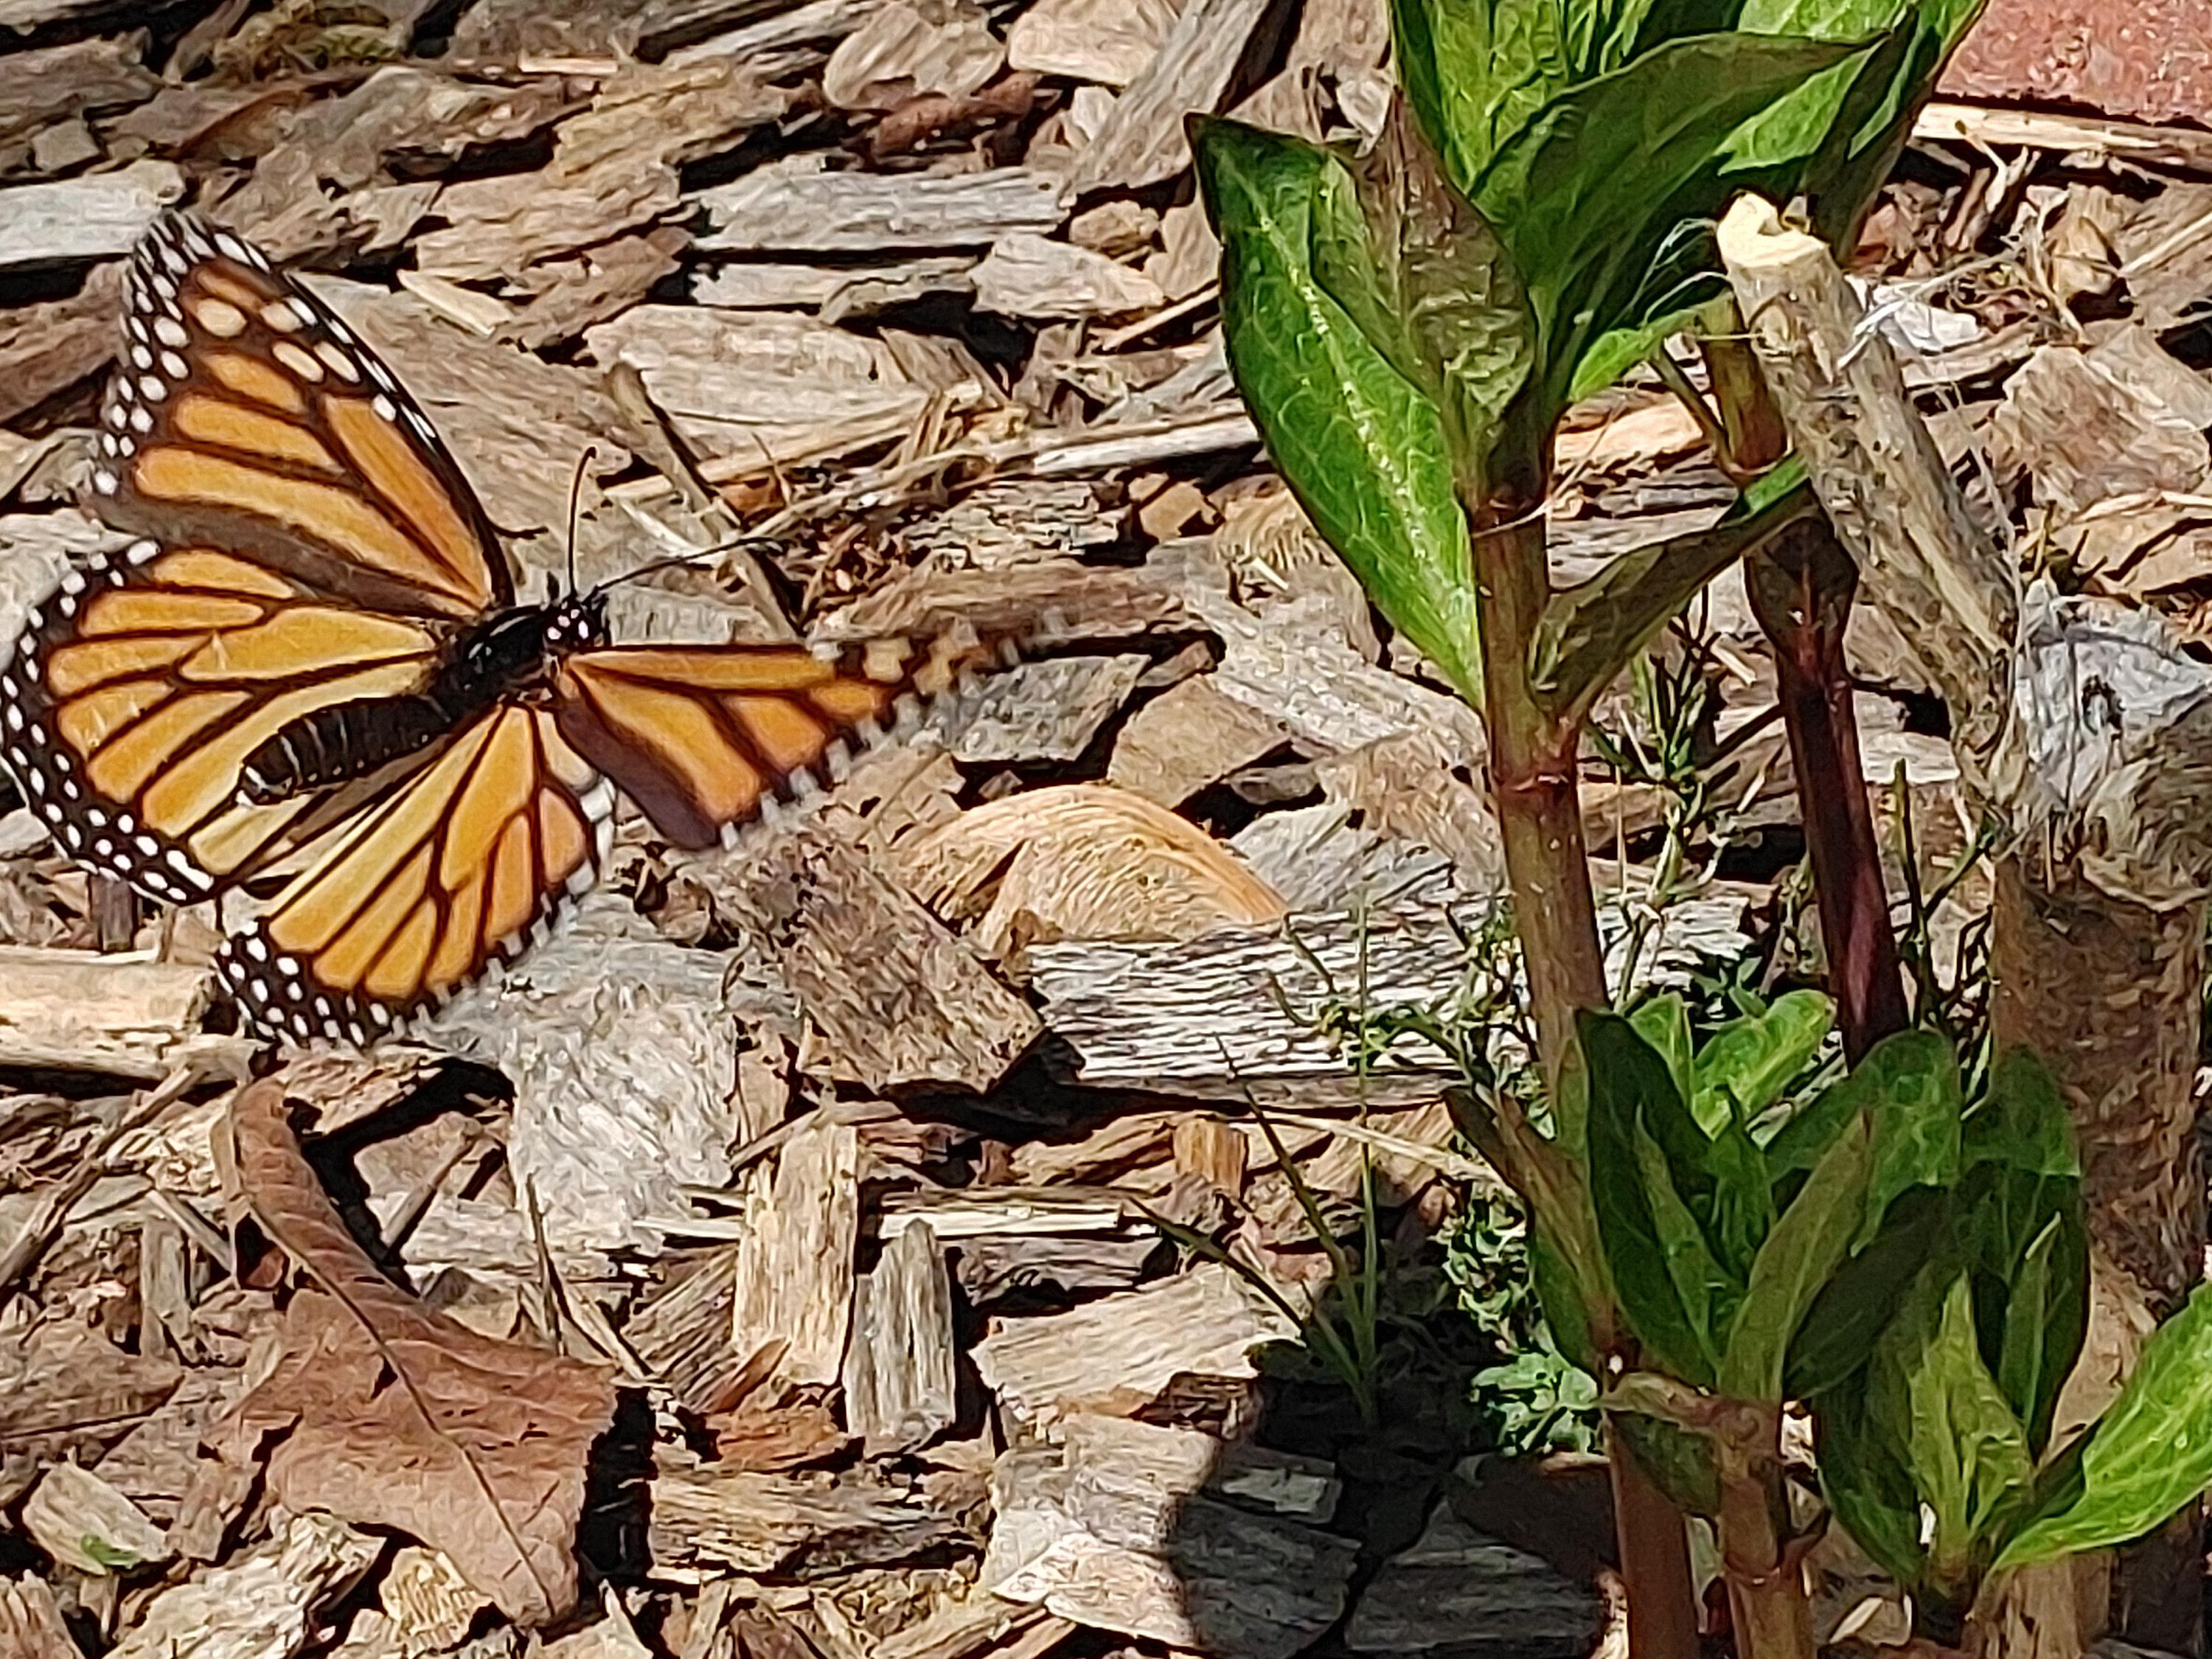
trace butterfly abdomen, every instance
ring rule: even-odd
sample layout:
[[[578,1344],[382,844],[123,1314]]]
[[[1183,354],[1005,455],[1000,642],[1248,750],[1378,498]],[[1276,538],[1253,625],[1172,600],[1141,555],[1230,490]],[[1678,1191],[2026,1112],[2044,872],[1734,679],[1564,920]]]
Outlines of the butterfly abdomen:
[[[336,703],[295,720],[249,754],[240,773],[240,798],[253,805],[270,805],[312,790],[371,776],[387,764],[422,750],[455,729],[454,714],[447,704],[432,693]]]
[[[495,614],[453,641],[428,684],[420,693],[332,703],[293,721],[250,755],[240,770],[241,799],[257,805],[272,804],[307,790],[365,779],[451,735],[539,676],[545,660],[547,626],[556,613],[538,607],[517,607]]]

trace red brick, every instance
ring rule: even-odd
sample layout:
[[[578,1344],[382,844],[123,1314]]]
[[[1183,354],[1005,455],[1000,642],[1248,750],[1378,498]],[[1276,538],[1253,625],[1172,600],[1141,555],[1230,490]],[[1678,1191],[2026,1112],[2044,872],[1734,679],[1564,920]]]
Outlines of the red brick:
[[[2120,119],[2212,126],[2212,0],[1993,0],[1941,83],[1942,95],[1968,100],[2088,109]]]

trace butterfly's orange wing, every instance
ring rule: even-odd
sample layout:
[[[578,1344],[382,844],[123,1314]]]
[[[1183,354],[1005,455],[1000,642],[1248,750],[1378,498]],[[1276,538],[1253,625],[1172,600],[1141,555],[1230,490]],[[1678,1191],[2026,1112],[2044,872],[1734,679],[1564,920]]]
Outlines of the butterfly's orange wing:
[[[467,619],[513,602],[512,581],[481,507],[428,420],[390,373],[319,300],[271,267],[255,248],[184,213],[170,213],[150,228],[133,255],[122,357],[102,411],[92,485],[103,517],[168,544],[216,546],[283,570],[325,595],[381,612]]]
[[[821,657],[799,647],[654,646],[595,649],[567,659],[556,678],[554,708],[560,731],[574,748],[630,797],[673,844],[695,849],[728,841],[769,804],[842,775],[852,750],[900,724],[996,653],[994,647],[963,629],[927,640],[886,639],[849,647]]]
[[[544,938],[559,910],[592,885],[605,859],[612,823],[612,792],[564,740],[545,710],[503,704],[476,720],[424,769],[302,854],[305,866],[250,927],[225,943],[216,968],[246,1014],[258,1026],[304,1041],[320,1036],[359,1044],[441,1003],[500,961],[511,961]]]
[[[410,617],[379,615],[323,600],[281,572],[212,549],[138,541],[69,571],[33,611],[0,671],[0,754],[28,804],[73,859],[125,879],[154,899],[191,902],[277,855],[327,817],[337,798],[307,795],[262,807],[240,804],[238,780],[246,757],[295,719],[336,702],[414,691],[428,678],[439,646],[434,626]]]

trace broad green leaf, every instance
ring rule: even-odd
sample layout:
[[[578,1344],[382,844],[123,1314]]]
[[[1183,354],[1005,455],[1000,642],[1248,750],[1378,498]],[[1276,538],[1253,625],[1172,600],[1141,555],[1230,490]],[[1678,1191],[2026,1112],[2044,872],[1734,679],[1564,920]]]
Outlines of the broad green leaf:
[[[1960,1240],[1980,1274],[1978,1295],[2002,1315],[1993,1356],[2009,1398],[2028,1427],[2031,1444],[2039,1450],[2047,1438],[2058,1389],[2079,1353],[2087,1322],[2087,1251],[2082,1193],[2069,1114],[2056,1085],[2032,1053],[2011,1048],[1996,1055],[1987,1094],[1965,1121],[1966,1170],[1959,1197]]]
[[[1538,690],[1555,709],[1578,709],[1609,685],[1631,660],[1715,575],[1791,524],[1820,510],[1800,463],[1793,455],[1759,480],[1711,529],[1658,542],[1611,560],[1596,577],[1556,593],[1547,605],[1531,645],[1532,677]]]
[[[1698,1217],[1684,1203],[1674,1182],[1666,1158],[1650,1135],[1638,1128],[1635,1144],[1639,1167],[1663,1261],[1698,1345],[1708,1375],[1717,1353],[1714,1300],[1725,1284]]]
[[[1817,1467],[1823,1493],[1834,1515],[1865,1553],[1894,1580],[1911,1589],[1920,1585],[1924,1561],[1919,1541],[1919,1497],[1889,1439],[1869,1425],[1868,1402],[1857,1389],[1843,1389],[1814,1401]]]
[[[2078,1491],[2056,1511],[2040,1516],[2013,1538],[1998,1556],[1998,1567],[2024,1566],[2130,1540],[2156,1528],[2212,1484],[2212,1287],[2200,1286],[2183,1308],[2151,1335],[2135,1370],[2081,1449]]]
[[[1745,1284],[1753,1261],[1776,1223],[1776,1196],[1762,1155],[1743,1124],[1731,1120],[1723,1121],[1711,1138],[1707,1161],[1714,1180],[1707,1203],[1706,1233],[1730,1283],[1726,1310],[1732,1318],[1736,1291]],[[1716,1329],[1725,1328],[1725,1323],[1717,1321]]]
[[[1747,1289],[1729,1334],[1719,1370],[1719,1389],[1733,1398],[1767,1401],[1781,1398],[1785,1357],[1805,1317],[1844,1261],[1863,1218],[1874,1167],[1873,1135],[1868,1118],[1845,1127],[1829,1147],[1796,1198],[1768,1234],[1751,1267]]]
[[[1852,1078],[1872,1070],[1874,1087],[1868,1102],[1875,1129],[1875,1165],[1864,1223],[1851,1248],[1856,1251],[1870,1242],[1892,1202],[1914,1187],[1949,1188],[1957,1178],[1961,1161],[1961,1087],[1955,1058],[1948,1044],[1928,1033],[1904,1032],[1885,1039],[1865,1056]]]
[[[1314,276],[1312,254],[1316,202],[1328,177],[1343,177],[1340,164],[1322,149],[1231,121],[1194,123],[1194,146],[1209,215],[1222,241],[1222,313],[1231,367],[1271,455],[1316,527],[1356,574],[1379,610],[1471,700],[1480,703],[1481,681],[1469,549],[1440,418],[1435,406],[1397,372]]]
[[[2081,1294],[2065,1282],[2074,1265],[2065,1244],[2066,1217],[2053,1214],[2022,1255],[2006,1303],[1996,1377],[2028,1432],[2032,1452],[2039,1453],[2046,1443],[2059,1387],[2078,1356],[2083,1321],[2060,1310]],[[2069,1325],[2075,1327],[2069,1339],[2066,1332]]]
[[[1393,45],[1402,93],[1455,182],[1463,190],[1486,169],[1495,152],[1576,76],[1565,0],[1391,0]]]
[[[1832,1000],[1814,991],[1798,989],[1777,999],[1764,1013],[1742,1017],[1717,1029],[1697,1054],[1691,1091],[1692,1113],[1708,1133],[1717,1134],[1724,1123],[1747,1124],[1780,1097],[1784,1089],[1812,1060],[1832,1028],[1834,1008]]]
[[[1730,168],[1742,170],[1784,167],[1802,162],[1819,150],[1844,111],[1844,102],[1869,64],[1858,60],[1816,75],[1743,124],[1729,138]],[[1748,32],[1856,44],[1891,29],[1907,14],[1907,0],[1747,0],[1735,26]]]
[[[1590,1306],[1603,1294],[1585,1284],[1582,1274],[1551,1238],[1548,1230],[1532,1216],[1528,1237],[1530,1271],[1547,1323],[1561,1353],[1572,1363],[1594,1373],[1603,1362],[1591,1331]]]
[[[1686,1008],[1679,994],[1669,992],[1650,998],[1631,1012],[1628,1020],[1638,1034],[1665,1059],[1676,1089],[1686,1099],[1691,1092],[1693,1060],[1692,1040]]]
[[[1784,1395],[1804,1400],[1838,1389],[1866,1366],[1879,1335],[1895,1315],[1903,1294],[1924,1268],[1938,1246],[1949,1212],[1948,1195],[1928,1188],[1909,1193],[1893,1204],[1873,1242],[1849,1258],[1833,1275],[1800,1326],[1784,1365]]]
[[[1312,268],[1316,278],[1403,377],[1425,392],[1441,414],[1462,501],[1484,495],[1486,462],[1499,437],[1504,414],[1528,377],[1534,355],[1533,327],[1520,287],[1496,235],[1439,172],[1433,154],[1399,103],[1370,154],[1357,164],[1357,179],[1340,167],[1324,173],[1316,204]]]
[[[1959,1079],[1949,1045],[1930,1032],[1906,1030],[1880,1042],[1840,1083],[1811,1100],[1773,1135],[1765,1149],[1769,1171],[1778,1182],[1791,1172],[1811,1170],[1841,1127],[1864,1112],[1874,1120],[1875,1165],[1866,1216],[1853,1249],[1865,1248],[1891,1202],[1914,1185],[1948,1186],[1957,1173],[1960,1154]]]
[[[2002,1049],[1994,1059],[1987,1095],[1962,1124],[1964,1156],[1969,1164],[1991,1164],[2054,1180],[2078,1182],[2081,1172],[2070,1113],[2053,1078],[2031,1051],[2014,1046]]]
[[[1654,287],[1654,275],[1687,222],[1717,213],[1725,192],[1721,176],[1726,140],[1735,127],[1784,92],[1852,55],[1847,47],[1773,37],[1726,33],[1668,41],[1617,70],[1583,82],[1553,100],[1498,149],[1469,192],[1476,210],[1498,230],[1526,287],[1538,329],[1541,407],[1547,414],[1563,407],[1578,363],[1594,342],[1611,330],[1638,325],[1680,301]]]
[[[1893,29],[1846,94],[1823,145],[1803,166],[1796,184],[1812,201],[1814,229],[1834,249],[1846,251],[1856,246],[1861,223],[1903,149],[1915,118],[1932,94],[1944,67],[1983,10],[1984,0],[1917,0],[1907,21]]]
[[[1553,97],[1589,77],[1620,67],[1634,55],[1651,0],[1392,0],[1393,46],[1401,86],[1417,120],[1443,159],[1449,176],[1462,191],[1487,167],[1492,157]]]
[[[1645,1099],[1674,1092],[1665,1061],[1624,1019],[1609,1013],[1585,1011],[1577,1015],[1578,1037],[1589,1079],[1588,1171],[1601,1242],[1621,1313],[1640,1343],[1657,1364],[1684,1381],[1709,1386],[1714,1376],[1709,1337],[1684,1302],[1650,1183],[1645,1148],[1655,1141],[1644,1127]],[[1660,1201],[1675,1219],[1681,1196],[1668,1180]],[[1675,1109],[1687,1117],[1676,1095]]]
[[[2033,1494],[2034,1474],[2024,1430],[1979,1354],[1969,1278],[1961,1273],[1940,1289],[1933,1273],[1878,1343],[1874,1370],[1875,1430],[1893,1436],[1917,1492],[1933,1519],[1927,1528],[1929,1576],[1948,1591],[1967,1583],[2025,1511]]]
[[[1632,369],[1652,357],[1669,337],[1690,329],[1702,313],[1703,306],[1689,304],[1674,307],[1635,325],[1611,328],[1590,343],[1576,365],[1567,393],[1569,404],[1579,403],[1610,387]]]

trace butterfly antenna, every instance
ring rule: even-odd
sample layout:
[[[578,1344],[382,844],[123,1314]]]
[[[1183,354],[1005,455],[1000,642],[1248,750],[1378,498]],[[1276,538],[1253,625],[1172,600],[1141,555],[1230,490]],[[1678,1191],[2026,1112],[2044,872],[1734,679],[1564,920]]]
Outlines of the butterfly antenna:
[[[578,592],[577,545],[580,495],[586,471],[596,459],[596,446],[587,444],[579,459],[572,477],[568,520],[567,572],[568,591],[571,595]]]
[[[684,554],[653,560],[602,582],[595,591],[601,592],[665,569],[694,566],[717,556],[742,549],[769,552],[782,544],[775,538],[742,535]]]

